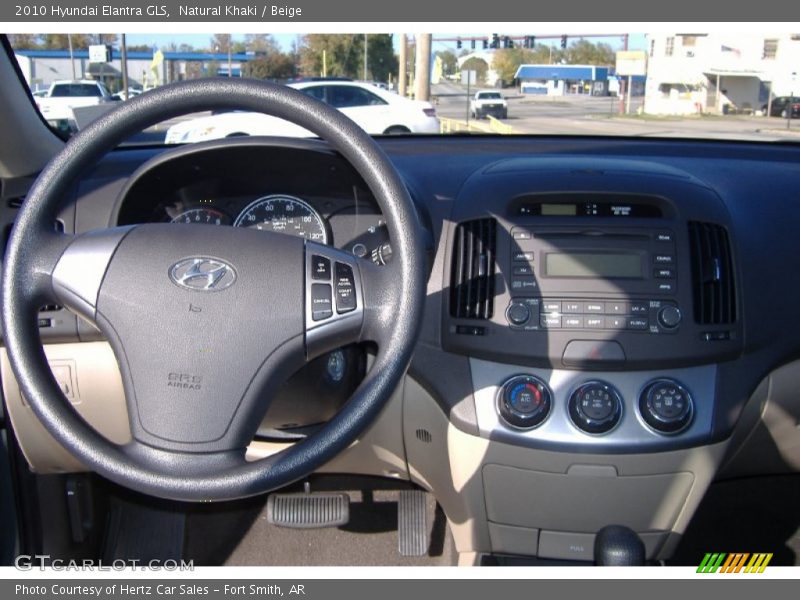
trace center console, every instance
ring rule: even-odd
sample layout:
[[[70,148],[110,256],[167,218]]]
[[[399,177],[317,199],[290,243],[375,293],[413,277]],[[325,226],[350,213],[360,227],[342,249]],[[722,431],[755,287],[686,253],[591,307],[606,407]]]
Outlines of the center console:
[[[616,452],[671,449],[707,443],[713,435],[716,395],[716,365],[741,353],[741,324],[733,250],[728,234],[726,211],[713,191],[679,171],[637,161],[554,159],[516,159],[498,163],[473,176],[455,207],[446,273],[442,334],[445,350],[470,355],[477,420],[481,436],[517,444],[573,451],[577,449]]]

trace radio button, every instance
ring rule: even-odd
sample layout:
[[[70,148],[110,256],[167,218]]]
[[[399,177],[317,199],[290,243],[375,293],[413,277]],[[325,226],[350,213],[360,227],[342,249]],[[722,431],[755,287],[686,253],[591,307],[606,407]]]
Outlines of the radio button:
[[[552,315],[548,314],[544,314],[540,316],[541,327],[550,329],[561,328],[562,325],[560,316]]]
[[[584,317],[580,316],[563,316],[562,319],[563,328],[578,329],[584,329]]]
[[[542,312],[549,313],[561,313],[561,302],[559,301],[547,300],[543,300],[542,305]]]
[[[669,231],[662,231],[664,232],[659,232],[655,234],[655,241],[660,242],[674,242],[674,236],[673,232]]]
[[[649,315],[649,306],[647,302],[630,302],[630,308],[629,312],[633,315]]]
[[[512,258],[514,262],[533,262],[534,258],[534,252],[530,251],[514,251],[513,254],[513,258]]]
[[[624,317],[605,317],[605,329],[612,329],[616,330],[625,329],[627,326],[627,319]]]
[[[654,278],[661,279],[675,279],[675,270],[671,268],[658,268],[653,270]]]
[[[628,317],[627,322],[627,329],[634,330],[649,330],[649,319],[645,317]]]
[[[607,314],[622,315],[627,314],[628,308],[627,303],[623,302],[605,302],[605,313]]]
[[[674,264],[675,260],[673,255],[662,254],[658,254],[654,256],[653,263],[661,265],[669,265]]]
[[[603,329],[605,325],[605,320],[603,316],[598,317],[586,316],[585,319],[585,329]]]
[[[532,291],[537,289],[538,287],[537,283],[534,277],[518,277],[513,279],[511,283],[511,289],[514,291]]]
[[[659,282],[657,286],[657,291],[661,293],[670,293],[674,292],[675,288],[674,284],[670,282]]]
[[[534,275],[533,265],[525,265],[523,266],[513,266],[513,276],[530,276]]]
[[[527,240],[531,239],[532,235],[530,231],[527,230],[517,229],[512,230],[512,235],[513,239],[518,240]]]
[[[602,302],[590,301],[584,302],[584,313],[599,313],[601,314],[605,312],[605,304]]]
[[[569,301],[562,301],[562,312],[566,314],[582,314],[584,311],[584,306],[583,302]]]

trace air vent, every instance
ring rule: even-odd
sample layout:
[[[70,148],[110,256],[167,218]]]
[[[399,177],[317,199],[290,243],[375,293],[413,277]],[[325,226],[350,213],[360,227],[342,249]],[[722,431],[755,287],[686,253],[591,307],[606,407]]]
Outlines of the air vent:
[[[694,315],[696,323],[708,325],[729,324],[736,322],[736,299],[732,258],[728,235],[724,227],[714,224],[698,222],[689,222],[688,226],[692,261],[692,272],[694,303]]]
[[[492,219],[480,219],[459,224],[456,228],[451,277],[450,313],[452,317],[470,319],[491,319],[493,312],[496,234],[496,221]]]

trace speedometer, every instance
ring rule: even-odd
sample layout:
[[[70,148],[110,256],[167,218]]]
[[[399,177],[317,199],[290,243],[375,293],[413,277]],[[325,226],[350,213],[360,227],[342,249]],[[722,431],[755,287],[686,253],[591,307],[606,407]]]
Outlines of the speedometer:
[[[328,236],[324,221],[320,214],[306,202],[296,197],[285,195],[270,195],[258,199],[251,203],[239,214],[234,223],[235,227],[255,228],[259,230],[283,233],[300,236],[313,241],[324,244],[328,244]]]

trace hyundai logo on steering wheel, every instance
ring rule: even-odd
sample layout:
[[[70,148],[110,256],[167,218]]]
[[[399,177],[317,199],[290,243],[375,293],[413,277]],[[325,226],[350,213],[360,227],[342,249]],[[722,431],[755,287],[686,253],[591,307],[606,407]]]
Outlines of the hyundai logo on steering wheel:
[[[170,279],[178,286],[195,291],[219,291],[229,287],[236,281],[236,272],[231,265],[221,260],[207,257],[189,257],[181,260],[170,267],[169,274]]]

